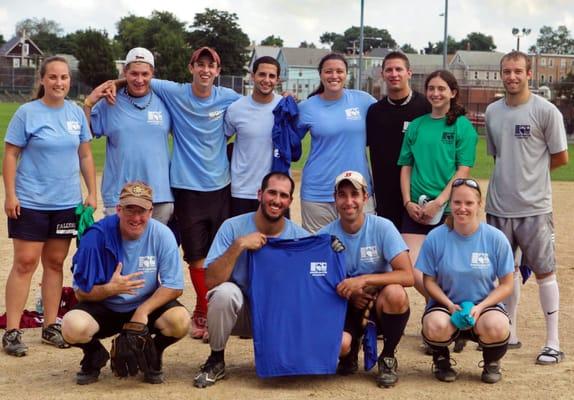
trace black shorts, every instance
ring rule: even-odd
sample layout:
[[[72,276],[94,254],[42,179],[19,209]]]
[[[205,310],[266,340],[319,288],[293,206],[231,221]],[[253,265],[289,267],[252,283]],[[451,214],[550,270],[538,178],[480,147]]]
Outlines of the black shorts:
[[[175,214],[185,261],[189,263],[206,257],[214,237],[222,223],[229,217],[230,211],[230,185],[219,190],[207,192],[172,188],[175,200]]]
[[[232,217],[251,212],[257,211],[260,202],[256,199],[245,199],[241,198],[231,197],[231,212],[230,217]]]
[[[442,217],[439,223],[435,225],[429,225],[421,224],[412,219],[408,213],[409,212],[404,212],[400,232],[403,234],[416,234],[427,235],[430,231],[439,226],[443,224],[447,216],[446,212]]]
[[[452,338],[460,337],[464,339],[479,343],[479,339],[478,335],[474,331],[474,329],[458,330],[458,328]],[[437,311],[441,311],[447,313],[445,314],[451,315],[447,308],[441,305],[436,305],[425,310],[421,318],[421,323],[425,316],[431,312]],[[492,306],[485,308],[481,314],[482,315],[487,312],[494,311],[503,313],[508,319],[509,316],[505,309],[501,306],[497,304],[497,305]]]
[[[108,308],[101,302],[80,302],[71,309],[76,310],[81,310],[86,312],[94,318],[98,324],[100,329],[94,336],[99,339],[109,337],[118,333],[122,330],[123,324],[130,321],[136,309],[128,312],[119,312],[113,311]],[[159,331],[155,326],[155,322],[168,310],[175,307],[183,306],[179,301],[173,300],[153,311],[148,317],[148,327],[151,333],[158,333]]]
[[[365,310],[363,309],[360,310],[354,307],[352,303],[349,300],[348,304],[345,318],[344,331],[350,334],[354,338],[359,338],[363,335],[365,327],[363,327],[363,317],[365,314]],[[376,316],[376,300],[373,305],[369,311],[370,319],[376,322],[377,328],[377,333],[380,334],[381,332],[381,328],[379,324],[379,320]]]
[[[17,219],[7,218],[9,238],[33,241],[44,242],[50,239],[67,239],[75,237],[77,232],[75,208],[59,210],[35,210],[21,207],[20,211],[20,215]]]

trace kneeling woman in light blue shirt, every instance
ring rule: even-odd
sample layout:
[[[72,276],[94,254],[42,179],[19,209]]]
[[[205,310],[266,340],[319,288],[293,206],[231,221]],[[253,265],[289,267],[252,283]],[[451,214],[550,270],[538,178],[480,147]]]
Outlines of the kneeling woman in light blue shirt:
[[[480,187],[475,180],[459,178],[453,181],[450,199],[451,213],[445,224],[431,231],[423,244],[416,266],[423,274],[424,286],[430,297],[423,318],[423,338],[433,351],[433,373],[438,380],[449,382],[456,380],[456,372],[452,369],[448,345],[458,337],[478,342],[483,347],[483,363],[482,382],[495,383],[501,379],[500,360],[506,353],[509,335],[509,318],[500,302],[512,293],[514,264],[510,244],[502,232],[480,221],[479,213],[482,204]],[[466,323],[461,325],[457,317],[461,316]],[[465,303],[470,307],[463,310]]]

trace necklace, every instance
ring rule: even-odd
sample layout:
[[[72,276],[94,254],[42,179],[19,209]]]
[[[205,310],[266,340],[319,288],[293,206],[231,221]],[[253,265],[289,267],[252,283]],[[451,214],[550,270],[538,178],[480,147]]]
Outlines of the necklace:
[[[409,94],[405,99],[405,100],[400,103],[398,102],[394,102],[393,99],[392,101],[388,95],[387,96],[387,100],[390,104],[395,106],[400,105],[398,106],[403,106],[409,103],[412,97],[412,92],[411,90]]]
[[[126,96],[128,100],[133,106],[139,110],[145,110],[151,103],[153,95],[153,93],[151,90],[150,93],[149,98],[147,102],[144,106],[142,106],[136,103],[132,97],[130,95],[127,89],[128,88],[124,88],[124,93]]]

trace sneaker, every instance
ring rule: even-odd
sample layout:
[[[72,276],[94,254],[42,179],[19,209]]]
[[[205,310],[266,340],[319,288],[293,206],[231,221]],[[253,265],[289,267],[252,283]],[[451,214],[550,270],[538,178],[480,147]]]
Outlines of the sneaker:
[[[97,381],[100,374],[100,370],[105,366],[110,357],[108,351],[98,342],[100,347],[96,350],[88,353],[84,352],[84,356],[80,363],[81,369],[76,375],[76,383],[79,385],[85,385],[93,383]]]
[[[225,365],[224,361],[217,361],[210,355],[205,364],[201,366],[200,371],[194,379],[194,386],[198,388],[203,388],[214,385],[217,381],[225,377]]]
[[[207,320],[204,314],[194,313],[191,319],[191,325],[190,336],[195,339],[202,339],[207,331]]]
[[[376,381],[379,387],[383,387],[388,388],[394,386],[398,380],[397,370],[398,364],[396,357],[383,357],[378,359],[378,375]]]
[[[2,338],[2,345],[5,352],[9,355],[20,357],[27,355],[28,348],[22,341],[22,337],[23,331],[18,329],[12,329],[5,332]]]
[[[501,380],[502,375],[500,369],[500,361],[493,361],[487,364],[485,362],[483,366],[483,371],[481,376],[481,380],[486,383],[490,383],[491,384],[496,383]]]
[[[461,353],[464,349],[466,345],[467,341],[465,339],[458,337],[459,338],[455,339],[453,350],[456,353]]]
[[[61,349],[69,348],[70,346],[64,339],[61,332],[61,325],[56,323],[42,328],[42,342],[48,344],[49,344]]]
[[[208,344],[209,342],[209,333],[207,329],[206,329],[203,335],[202,340],[203,343]]]
[[[144,373],[144,382],[152,384],[160,384],[164,382],[163,377],[162,365],[163,365],[162,361],[163,353],[158,351],[157,354],[157,359],[153,362],[148,371]]]
[[[447,382],[455,382],[457,374],[453,369],[451,365],[450,358],[444,355],[433,356],[433,373],[436,378],[440,381]]]
[[[339,358],[339,362],[338,364],[336,373],[344,376],[353,374],[358,371],[358,355],[360,344],[353,341],[351,344],[351,349],[347,355],[343,357]]]

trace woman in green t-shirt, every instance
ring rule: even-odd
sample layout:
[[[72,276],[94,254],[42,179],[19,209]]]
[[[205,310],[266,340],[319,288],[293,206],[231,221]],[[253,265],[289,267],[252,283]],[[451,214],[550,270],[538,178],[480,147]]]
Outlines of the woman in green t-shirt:
[[[466,111],[462,105],[458,104],[459,90],[457,80],[448,70],[437,70],[430,74],[425,81],[426,96],[432,107],[431,113],[422,116],[412,121],[409,125],[403,143],[398,163],[401,167],[401,189],[406,211],[402,221],[401,233],[410,249],[411,263],[415,265],[421,245],[430,230],[442,223],[449,210],[445,208],[450,195],[451,183],[454,179],[469,176],[470,168],[474,165],[477,139],[477,133],[471,123],[464,115]],[[422,285],[422,273],[415,271],[415,286],[420,293],[428,297]]]

